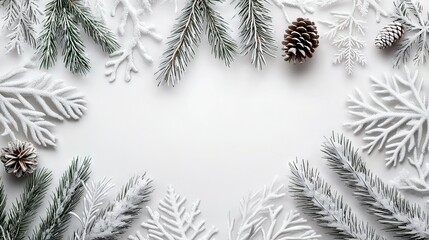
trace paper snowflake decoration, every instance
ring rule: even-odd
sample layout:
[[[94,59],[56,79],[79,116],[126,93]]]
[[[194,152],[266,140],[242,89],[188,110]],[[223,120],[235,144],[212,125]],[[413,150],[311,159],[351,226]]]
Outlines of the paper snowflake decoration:
[[[132,0],[115,0],[113,9],[111,13],[111,17],[115,17],[117,10],[121,5],[123,9],[120,23],[118,27],[118,32],[120,36],[124,36],[126,33],[126,27],[128,20],[132,25],[132,36],[130,41],[125,44],[123,48],[111,54],[110,56],[113,60],[107,62],[106,65],[107,70],[105,74],[109,79],[110,83],[116,81],[119,68],[122,64],[125,64],[125,81],[128,82],[132,80],[132,73],[137,73],[138,69],[135,64],[134,55],[136,49],[147,63],[152,63],[153,60],[144,45],[143,38],[148,37],[159,42],[163,39],[161,36],[157,34],[154,26],[146,24],[141,18],[142,15],[149,14],[152,12],[152,2],[148,0],[136,0],[134,5]]]
[[[398,66],[402,63],[406,63],[410,58],[413,51],[415,51],[413,59],[416,64],[422,64],[426,63],[427,58],[429,55],[429,46],[428,42],[429,34],[429,12],[425,13],[423,12],[423,8],[420,3],[413,0],[400,0],[394,5],[396,6],[393,18],[403,24],[407,33],[405,37],[401,39],[400,43],[397,47],[396,56],[393,63]]]
[[[364,40],[366,22],[357,17],[366,17],[370,9],[374,9],[376,16],[376,22],[380,21],[381,16],[387,16],[387,14],[380,5],[378,0],[353,0],[352,9],[350,12],[333,12],[331,13],[334,19],[334,22],[325,21],[321,21],[328,26],[330,30],[325,33],[324,36],[332,41],[332,45],[336,47],[338,51],[335,55],[333,61],[334,64],[339,64],[344,63],[347,74],[351,76],[357,63],[364,67],[367,63],[367,59],[362,51],[366,44]],[[325,4],[331,4],[335,2],[334,0],[329,2],[325,2]],[[360,14],[355,14],[358,10]]]
[[[62,82],[54,80],[47,74],[43,74],[35,79],[22,79],[18,77],[36,66],[31,62],[26,65],[1,76],[0,77],[0,125],[4,130],[2,136],[9,136],[15,141],[17,132],[21,130],[27,138],[31,138],[36,143],[43,146],[55,146],[56,137],[53,134],[50,129],[55,126],[47,117],[62,121],[66,119],[80,119],[86,109],[86,102],[81,94],[76,92],[74,87],[65,86]]]
[[[391,77],[387,76],[382,80],[372,77],[371,80],[374,90],[374,94],[369,93],[369,100],[364,99],[363,94],[358,90],[356,95],[349,98],[349,112],[355,117],[354,121],[345,125],[353,129],[356,134],[363,131],[365,135],[364,139],[367,143],[363,148],[370,153],[376,148],[380,149],[385,149],[386,156],[386,165],[391,165],[395,166],[399,163],[404,161],[408,153],[413,151],[417,148],[423,152],[427,152],[429,140],[429,106],[426,95],[422,91],[423,80],[419,77],[418,72],[412,73],[405,67],[405,77],[395,75]]]
[[[145,236],[137,230],[136,235],[129,236],[128,239],[133,240],[206,240],[211,240],[217,232],[217,228],[213,227],[206,231],[205,221],[198,221],[198,219],[201,212],[199,208],[200,201],[196,201],[188,212],[185,207],[186,199],[177,194],[174,189],[170,186],[164,199],[159,203],[159,211],[153,210],[149,207],[147,207],[149,218],[146,222],[143,222],[141,226],[147,230],[147,235]]]
[[[314,240],[320,238],[311,227],[305,224],[306,220],[300,217],[300,214],[293,210],[286,213],[282,221],[280,216],[284,206],[278,204],[278,200],[282,199],[285,195],[284,185],[279,185],[275,179],[270,187],[265,187],[260,191],[243,198],[240,204],[241,217],[237,220],[233,219],[229,221],[229,229],[228,240],[279,240],[283,239],[308,240]]]

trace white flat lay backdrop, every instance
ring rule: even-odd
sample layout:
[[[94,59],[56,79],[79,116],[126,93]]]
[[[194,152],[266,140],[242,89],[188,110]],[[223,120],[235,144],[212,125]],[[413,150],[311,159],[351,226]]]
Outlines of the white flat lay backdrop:
[[[76,122],[58,123],[54,132],[58,138],[57,147],[45,149],[39,146],[40,165],[53,171],[55,180],[52,189],[56,186],[59,178],[74,156],[92,156],[92,180],[100,180],[107,175],[117,187],[109,194],[112,198],[129,177],[146,172],[154,179],[153,185],[155,189],[150,206],[156,207],[170,184],[191,203],[197,199],[201,200],[202,217],[208,224],[217,226],[220,231],[216,239],[226,239],[228,214],[238,217],[239,201],[243,196],[268,184],[278,175],[281,183],[288,184],[289,169],[288,162],[297,158],[308,159],[335,188],[342,193],[358,215],[373,223],[377,229],[381,229],[380,225],[360,207],[334,172],[327,167],[320,149],[325,136],[329,137],[332,131],[343,133],[354,140],[356,146],[362,146],[362,136],[356,136],[342,126],[349,118],[345,104],[347,97],[358,87],[364,91],[370,88],[369,75],[382,77],[383,73],[391,73],[393,53],[378,51],[372,43],[379,29],[390,21],[385,18],[377,25],[372,9],[368,17],[367,47],[364,51],[368,59],[368,65],[364,68],[358,66],[352,76],[346,76],[343,65],[333,66],[332,59],[336,49],[330,45],[330,40],[323,39],[313,59],[302,65],[288,64],[282,60],[280,46],[287,25],[279,9],[271,5],[276,42],[279,47],[275,59],[268,59],[266,67],[260,72],[254,69],[248,56],[239,56],[229,69],[212,56],[205,36],[185,76],[175,88],[158,87],[154,77],[165,44],[147,39],[146,45],[155,62],[149,66],[136,54],[136,62],[140,71],[129,84],[122,81],[122,71],[115,83],[110,84],[104,75],[107,56],[85,36],[85,41],[92,68],[91,72],[85,77],[72,76],[63,66],[61,56],[55,68],[48,70],[53,76],[75,86],[86,95],[88,110],[83,118]],[[174,3],[156,5],[152,16],[146,17],[148,23],[155,24],[160,35],[167,37],[175,21]],[[364,155],[370,168],[388,182],[399,173],[400,169],[385,169],[383,154],[375,153],[370,156]],[[0,58],[0,73],[7,72],[32,54],[28,50],[22,58],[10,53]],[[338,6],[320,9],[317,13],[307,16],[314,20],[330,20],[329,10],[347,10],[351,5],[350,1],[342,1]],[[218,7],[234,30],[234,36],[238,40],[238,20],[234,15],[233,6],[228,2]],[[10,200],[21,192],[23,183],[1,172]],[[303,215],[316,230],[322,234],[324,240],[332,239],[307,216]],[[108,15],[107,20],[110,27],[116,31],[119,20]],[[295,203],[289,196],[284,199],[285,209],[295,209]],[[288,9],[290,18],[302,17],[300,10]],[[392,1],[384,0],[382,4],[388,9],[394,8]],[[423,203],[423,197],[407,195],[413,200]],[[106,1],[106,12],[110,13],[112,1]],[[0,145],[4,147],[9,139],[0,137]],[[424,66],[419,68],[425,77],[429,70]],[[6,34],[1,34],[1,45],[5,46]],[[129,233],[139,229],[139,220]],[[319,25],[319,32],[326,32],[326,27]],[[179,1],[179,11],[183,6],[185,1]],[[129,36],[120,41],[125,42],[131,40]],[[73,220],[73,225],[77,227],[77,221]]]

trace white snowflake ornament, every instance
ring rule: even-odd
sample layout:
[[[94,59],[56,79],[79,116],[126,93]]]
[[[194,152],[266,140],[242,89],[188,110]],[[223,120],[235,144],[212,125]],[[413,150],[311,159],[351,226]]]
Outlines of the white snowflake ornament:
[[[149,218],[147,221],[142,223],[142,227],[147,230],[147,236],[143,236],[139,231],[134,235],[129,236],[128,239],[133,240],[211,240],[217,232],[217,230],[214,226],[207,230],[204,221],[198,221],[198,218],[201,213],[200,208],[199,210],[200,201],[196,201],[193,205],[190,211],[187,211],[185,207],[186,199],[181,197],[180,195],[176,193],[172,186],[170,186],[164,199],[159,203],[159,211],[153,210],[149,207],[147,207]]]
[[[29,64],[18,68],[0,77],[0,125],[4,130],[2,136],[8,136],[16,141],[16,132],[21,130],[27,138],[31,138],[36,143],[43,146],[55,146],[56,137],[53,134],[50,129],[55,126],[47,117],[53,118],[60,121],[67,119],[72,119],[77,120],[81,118],[86,108],[85,106],[86,102],[81,94],[75,91],[75,88],[66,86],[60,81],[52,80],[51,76],[47,74],[43,74],[35,79],[22,79],[18,77],[36,66],[31,61]]]

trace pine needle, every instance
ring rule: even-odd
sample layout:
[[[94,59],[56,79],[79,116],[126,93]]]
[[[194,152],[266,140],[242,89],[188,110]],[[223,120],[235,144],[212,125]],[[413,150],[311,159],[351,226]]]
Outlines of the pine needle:
[[[204,17],[203,13],[200,9],[200,0],[188,0],[180,16],[178,17],[177,22],[174,26],[169,38],[167,45],[167,49],[163,54],[161,63],[156,74],[159,81],[159,85],[175,86],[182,77],[188,65],[195,55],[195,50],[199,45],[201,41],[201,34],[203,30]]]
[[[24,188],[24,191],[14,204],[8,214],[7,226],[6,229],[9,233],[11,238],[15,240],[19,240],[24,239],[29,227],[32,222],[37,210],[40,206],[48,188],[52,180],[51,172],[45,169],[37,170],[32,174],[31,174]]]
[[[143,204],[149,201],[149,197],[152,192],[151,184],[152,180],[144,175],[130,179],[129,181],[123,188],[121,192],[114,201],[111,202],[105,209],[101,210],[95,220],[92,228],[86,239],[89,240],[110,240],[117,239],[118,235],[123,233],[130,227],[132,222],[137,218],[143,206]]]
[[[47,211],[47,215],[43,218],[41,223],[33,234],[29,239],[32,240],[59,240],[63,239],[63,235],[67,228],[71,215],[69,214],[75,207],[78,203],[82,195],[84,189],[82,183],[87,181],[89,179],[90,171],[90,159],[86,158],[82,161],[78,158],[73,160],[71,165],[61,178],[60,183],[52,197]]]
[[[333,135],[323,146],[323,151],[330,166],[354,192],[354,195],[358,198],[368,211],[378,217],[379,221],[385,225],[389,231],[393,232],[399,237],[410,239],[429,239],[429,216],[418,205],[409,203],[399,192],[396,188],[386,184],[369,170],[350,141],[343,136],[337,136]]]
[[[1,222],[0,226],[2,226],[6,221],[6,212],[5,208],[6,208],[7,195],[6,195],[4,187],[2,178],[0,178],[0,224]]]
[[[337,194],[319,175],[318,171],[310,167],[307,161],[296,161],[289,164],[292,172],[290,191],[301,207],[319,223],[320,226],[331,230],[330,234],[339,239],[368,240],[387,240],[377,235],[374,229],[367,224],[357,219],[357,218],[348,205],[344,202],[343,197]]]
[[[240,18],[240,34],[242,46],[242,54],[251,55],[251,62],[257,69],[261,70],[266,63],[265,56],[274,57],[274,53],[276,49],[272,24],[272,20],[269,9],[265,6],[268,2],[265,0],[235,0],[236,4],[236,9],[238,9],[238,15]]]

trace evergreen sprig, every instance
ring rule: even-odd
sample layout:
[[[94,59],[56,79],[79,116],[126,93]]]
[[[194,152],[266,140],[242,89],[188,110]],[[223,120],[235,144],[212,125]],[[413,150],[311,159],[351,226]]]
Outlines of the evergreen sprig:
[[[0,227],[5,227],[4,224],[6,221],[6,206],[7,196],[5,192],[4,187],[3,181],[0,177]],[[1,238],[1,234],[0,236]]]
[[[40,170],[36,170],[33,174],[31,174],[24,188],[24,191],[16,201],[8,213],[7,218],[7,223],[5,229],[9,234],[11,239],[18,240],[24,239],[29,227],[32,222],[35,215],[37,211],[40,206],[48,188],[52,180],[52,176],[50,172],[45,169]]]
[[[46,17],[43,25],[43,29],[40,35],[39,40],[40,44],[38,48],[40,55],[41,63],[41,67],[48,68],[52,67],[56,62],[58,52],[57,48],[57,44],[61,44],[65,65],[72,73],[85,74],[90,70],[89,59],[86,54],[84,45],[81,36],[79,26],[82,26],[83,30],[98,44],[99,44],[104,52],[111,53],[119,49],[119,45],[113,33],[106,27],[104,23],[93,15],[88,7],[79,0],[51,0],[47,5],[45,12]]]
[[[97,216],[86,239],[89,240],[112,240],[117,239],[119,235],[123,233],[130,227],[132,223],[138,216],[143,206],[143,204],[149,201],[150,194],[152,193],[151,179],[144,175],[131,178],[118,195],[115,200],[109,203],[106,208],[102,209]]]
[[[29,239],[34,240],[58,240],[63,239],[63,235],[67,228],[67,226],[71,216],[70,212],[75,208],[81,197],[84,189],[82,183],[85,182],[89,179],[90,171],[90,158],[85,158],[82,162],[79,158],[72,160],[72,163],[68,169],[63,175],[57,188],[53,196],[47,211],[47,215],[43,218],[41,223],[33,234]]]
[[[208,37],[208,41],[212,48],[212,53],[218,58],[224,61],[228,67],[231,63],[236,52],[236,45],[229,34],[230,30],[227,24],[218,12],[214,11],[214,4],[224,2],[219,0],[188,0],[170,35],[166,50],[163,54],[163,58],[156,74],[160,85],[168,85],[175,86],[183,76],[187,67],[195,55],[196,49],[199,45],[201,41],[201,35],[204,29],[204,22]]]
[[[348,205],[343,201],[343,197],[337,194],[319,175],[318,171],[309,167],[308,161],[295,161],[290,164],[292,174],[290,191],[301,207],[317,221],[321,226],[331,230],[329,233],[339,239],[372,240],[385,240],[385,238],[377,235],[374,229],[367,224],[357,219],[357,218]]]
[[[235,0],[237,4],[236,5],[240,19],[240,33],[242,48],[242,54],[251,55],[251,63],[260,71],[266,63],[265,56],[274,57],[274,53],[276,49],[273,30],[272,20],[269,9],[264,5],[268,4],[267,0]]]
[[[387,229],[399,236],[408,239],[429,239],[429,216],[418,205],[409,203],[399,192],[396,188],[386,184],[369,170],[358,153],[358,151],[353,147],[351,142],[343,136],[337,136],[333,135],[323,146],[323,151],[325,154],[330,166],[354,192],[354,195],[366,206],[368,211],[378,217],[379,221],[385,225]]]

